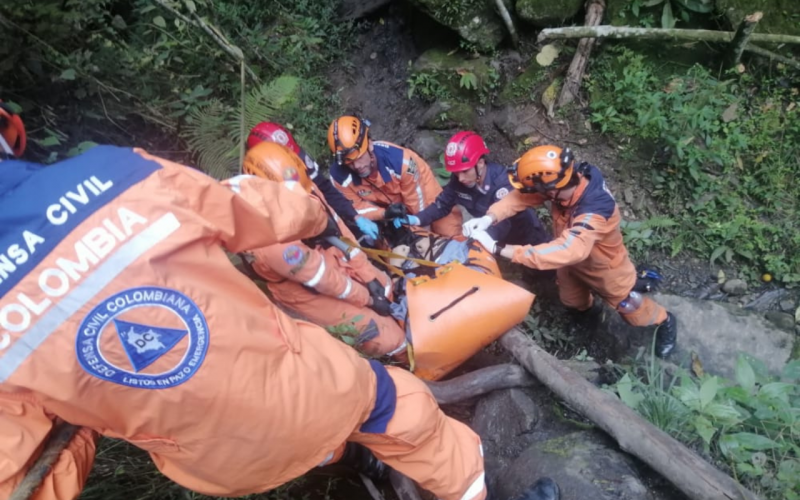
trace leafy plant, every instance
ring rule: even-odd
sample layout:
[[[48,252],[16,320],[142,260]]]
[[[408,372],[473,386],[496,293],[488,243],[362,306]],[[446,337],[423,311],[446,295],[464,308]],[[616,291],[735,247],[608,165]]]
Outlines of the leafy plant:
[[[675,223],[649,234],[642,225],[627,225],[626,233],[636,250],[642,251],[651,246],[667,247],[673,255],[688,249],[716,259],[736,260],[747,265],[746,272],[754,277],[768,271],[788,284],[800,282],[800,234],[794,224],[800,214],[800,186],[790,180],[800,172],[800,114],[795,104],[797,89],[788,88],[783,84],[789,76],[778,71],[776,75],[758,80],[749,74],[721,81],[703,67],[694,66],[684,74],[659,76],[654,66],[642,57],[626,49],[611,51],[594,69],[590,85],[593,96],[591,120],[605,132],[639,140],[640,150],[651,152],[650,166],[641,180],[651,186],[651,195],[658,201],[660,210]]]
[[[639,19],[641,24],[647,27],[652,27],[654,19],[652,13],[648,14],[643,14],[642,9],[646,9],[650,12],[660,9],[660,27],[665,28],[674,28],[677,21],[676,15],[685,22],[689,22],[691,13],[708,14],[714,10],[714,4],[713,0],[631,0],[629,4],[619,13],[624,17],[626,12],[631,12],[633,16]]]
[[[670,378],[652,355],[643,375],[628,370],[609,390],[618,395],[622,401],[656,426],[690,446],[698,446],[720,463],[725,464],[736,479],[770,500],[795,500],[800,498],[800,361],[793,361],[786,365],[780,378],[769,375],[762,362],[741,354],[737,360],[734,381],[704,374],[701,378],[692,378],[685,370]]]
[[[422,71],[414,73],[408,78],[407,83],[409,84],[408,97],[410,99],[416,95],[428,102],[433,102],[440,99],[448,99],[452,97],[449,91],[440,81],[436,74]]]

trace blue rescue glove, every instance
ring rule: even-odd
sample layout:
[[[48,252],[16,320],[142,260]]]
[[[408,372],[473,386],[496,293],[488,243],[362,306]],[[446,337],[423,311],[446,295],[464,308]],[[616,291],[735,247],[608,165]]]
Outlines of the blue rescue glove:
[[[412,215],[408,215],[408,216],[400,218],[393,218],[393,224],[395,228],[399,228],[403,225],[407,225],[418,226],[420,225],[420,221],[418,217]]]
[[[357,216],[355,219],[356,224],[362,233],[369,238],[373,240],[377,240],[379,236],[379,231],[378,227],[376,223],[362,216]]]

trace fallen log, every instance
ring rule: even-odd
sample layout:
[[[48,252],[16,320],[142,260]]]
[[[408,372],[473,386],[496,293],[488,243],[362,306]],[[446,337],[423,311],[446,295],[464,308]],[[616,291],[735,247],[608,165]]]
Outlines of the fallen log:
[[[642,418],[618,399],[602,391],[565,366],[557,359],[545,351],[519,329],[514,328],[500,338],[500,342],[519,362],[547,387],[574,409],[606,432],[617,441],[621,449],[639,458],[668,480],[692,500],[758,500],[757,496],[737,482],[705,461],[685,446]]]
[[[63,422],[57,426],[55,430],[48,440],[42,453],[7,500],[29,500],[41,485],[62,452],[78,431],[79,427]]]
[[[604,25],[591,27],[570,27],[543,29],[538,36],[537,41],[540,42],[550,39],[597,38],[627,39],[631,38],[661,40],[685,40],[727,43],[733,40],[735,32],[703,30],[619,27]],[[800,44],[800,36],[773,34],[753,33],[750,38],[752,43]]]
[[[569,68],[565,81],[558,98],[556,104],[559,108],[565,106],[578,97],[581,84],[583,77],[591,52],[596,40],[595,38],[584,38],[579,41],[577,49]],[[586,9],[585,26],[596,26],[601,23],[605,6],[604,0],[587,0],[586,5]]]
[[[524,386],[529,386],[538,383],[523,367],[509,364],[501,364],[477,370],[446,381],[435,382],[431,381],[425,381],[439,404],[449,404],[462,401],[470,398],[479,396],[495,390]]]
[[[726,66],[733,69],[739,62],[746,46],[754,31],[758,23],[763,17],[763,12],[757,12],[744,17],[737,30],[733,38],[727,57],[727,62]]]

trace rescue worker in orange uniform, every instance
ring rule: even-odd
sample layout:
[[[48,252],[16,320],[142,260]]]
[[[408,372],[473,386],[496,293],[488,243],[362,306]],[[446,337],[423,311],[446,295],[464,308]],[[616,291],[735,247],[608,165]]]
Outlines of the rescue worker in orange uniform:
[[[330,174],[335,186],[352,202],[358,213],[374,221],[402,217],[408,214],[415,215],[433,203],[442,190],[428,164],[412,150],[384,141],[373,141],[369,135],[369,121],[353,116],[342,116],[331,123],[328,132],[328,144],[334,156],[334,160],[330,167]],[[462,214],[455,206],[449,214],[433,222],[430,229],[435,233],[451,237],[461,234]],[[395,210],[392,204],[402,204],[404,214]]]
[[[352,230],[360,233],[374,241],[379,238],[379,230],[376,223],[356,212],[351,202],[336,189],[328,178],[319,171],[319,165],[295,140],[289,130],[275,122],[260,122],[250,130],[247,140],[247,146],[249,150],[264,141],[275,142],[288,148],[304,162],[308,175],[325,198],[326,202],[344,221]]]
[[[540,146],[527,151],[515,164],[510,178],[518,189],[490,207],[486,216],[464,223],[464,234],[473,237],[492,252],[534,269],[556,269],[560,299],[569,308],[590,314],[599,311],[594,305],[594,293],[619,312],[624,321],[634,326],[656,326],[655,354],[664,358],[675,348],[677,336],[677,323],[674,315],[651,299],[634,290],[637,279],[636,269],[630,259],[620,229],[620,211],[598,168],[587,163],[576,164],[572,151],[552,146]],[[486,232],[491,226],[529,207],[543,204],[545,200],[550,200],[555,239],[548,243],[537,245],[500,245]]]
[[[392,284],[388,276],[373,266],[361,250],[334,246],[329,241],[293,241],[256,249],[251,252],[253,270],[267,281],[267,287],[276,301],[306,319],[324,327],[332,327],[343,324],[351,324],[357,331],[356,348],[368,355],[377,357],[383,355],[404,357],[407,346],[404,332],[391,316],[390,304]],[[305,166],[301,159],[287,148],[273,142],[262,142],[249,150],[243,164],[243,173],[279,182],[287,182],[319,198],[326,205],[320,209],[335,220],[340,235],[354,241],[353,234],[331,208],[308,176]],[[247,200],[252,196],[259,196],[258,191],[251,189],[247,179],[239,184],[239,194]]]

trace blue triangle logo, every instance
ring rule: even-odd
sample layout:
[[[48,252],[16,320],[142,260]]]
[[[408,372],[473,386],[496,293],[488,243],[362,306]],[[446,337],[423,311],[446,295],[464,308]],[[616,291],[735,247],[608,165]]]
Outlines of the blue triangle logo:
[[[170,350],[187,335],[188,330],[171,329],[113,319],[117,333],[128,357],[135,371],[139,372],[154,362]]]

